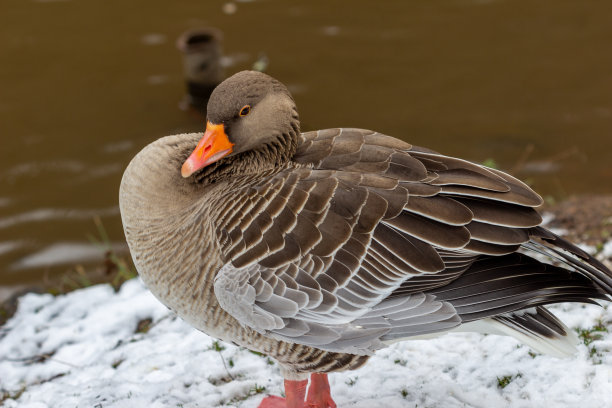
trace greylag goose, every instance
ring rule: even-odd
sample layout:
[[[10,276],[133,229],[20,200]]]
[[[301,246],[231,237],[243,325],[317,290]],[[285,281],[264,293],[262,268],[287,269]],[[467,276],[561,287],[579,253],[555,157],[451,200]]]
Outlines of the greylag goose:
[[[282,83],[262,73],[245,71],[228,78],[213,91],[208,105],[206,132],[168,136],[151,143],[135,156],[124,173],[120,189],[120,207],[125,233],[137,271],[153,294],[188,323],[213,337],[261,352],[277,360],[284,379],[286,398],[266,396],[259,407],[335,407],[326,373],[360,368],[375,351],[399,340],[428,337],[456,330],[487,332],[514,336],[537,350],[556,355],[571,354],[577,337],[543,306],[558,302],[592,302],[612,295],[612,272],[579,248],[540,226],[542,219],[535,209],[543,200],[522,182],[503,172],[412,145],[392,137],[362,129],[330,129],[300,133],[298,114],[293,98]]]

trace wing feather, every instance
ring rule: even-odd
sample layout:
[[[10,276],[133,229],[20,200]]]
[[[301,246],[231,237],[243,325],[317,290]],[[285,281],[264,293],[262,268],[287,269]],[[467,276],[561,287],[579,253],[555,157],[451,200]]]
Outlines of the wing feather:
[[[551,248],[559,238],[534,228],[542,222],[535,209],[543,200],[519,180],[497,170],[442,155],[372,131],[357,129],[329,129],[303,134],[293,164],[275,174],[265,176],[242,191],[230,192],[232,198],[220,214],[217,236],[227,263],[215,276],[215,293],[221,306],[243,324],[274,338],[331,350],[365,355],[397,339],[449,330],[466,321],[490,317],[560,300],[583,300],[598,294],[588,279],[564,275],[562,271],[514,256],[520,245],[566,260],[566,256]],[[605,285],[612,285],[612,278],[586,257],[575,269]],[[545,243],[538,247],[528,244],[536,235]],[[566,245],[578,259],[584,254]]]

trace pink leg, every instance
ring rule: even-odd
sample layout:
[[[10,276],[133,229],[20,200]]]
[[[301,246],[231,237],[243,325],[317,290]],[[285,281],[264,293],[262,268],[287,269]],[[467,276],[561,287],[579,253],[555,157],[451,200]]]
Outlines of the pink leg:
[[[285,380],[284,383],[286,398],[282,398],[277,396],[268,396],[263,399],[258,408],[304,408],[304,399],[306,392],[306,388],[308,384],[308,380],[298,381]]]
[[[312,373],[311,376],[311,380],[306,401],[306,407],[311,408],[336,408],[336,405],[331,396],[330,387],[328,380],[327,374]]]

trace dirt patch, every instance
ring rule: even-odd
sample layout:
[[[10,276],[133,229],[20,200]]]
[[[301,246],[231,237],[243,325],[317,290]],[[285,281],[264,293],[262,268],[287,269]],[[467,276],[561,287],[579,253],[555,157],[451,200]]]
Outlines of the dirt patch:
[[[584,195],[570,198],[558,204],[544,209],[554,214],[554,218],[549,225],[555,228],[561,228],[566,231],[563,235],[570,240],[595,246],[600,246],[612,237],[612,195]]]

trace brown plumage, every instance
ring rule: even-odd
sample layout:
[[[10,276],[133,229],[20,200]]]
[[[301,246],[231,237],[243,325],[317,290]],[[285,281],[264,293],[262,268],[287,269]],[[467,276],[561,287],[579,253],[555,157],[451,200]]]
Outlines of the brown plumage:
[[[542,351],[557,354],[571,353],[574,336],[542,306],[553,302],[607,299],[612,292],[612,273],[588,254],[539,226],[542,220],[534,208],[542,203],[541,198],[522,182],[502,172],[440,154],[373,131],[358,129],[330,129],[300,134],[297,111],[291,95],[281,83],[261,73],[241,72],[222,83],[212,94],[208,108],[209,129],[198,145],[201,133],[165,137],[147,146],[132,160],[123,177],[120,194],[121,213],[129,246],[141,278],[159,299],[195,327],[215,337],[265,353],[279,361],[288,384],[306,375],[360,367],[374,351],[396,340],[459,329],[511,334]],[[533,259],[533,254],[543,254],[565,265],[558,266]],[[260,406],[281,406],[270,400]],[[330,400],[317,406],[333,406]]]

